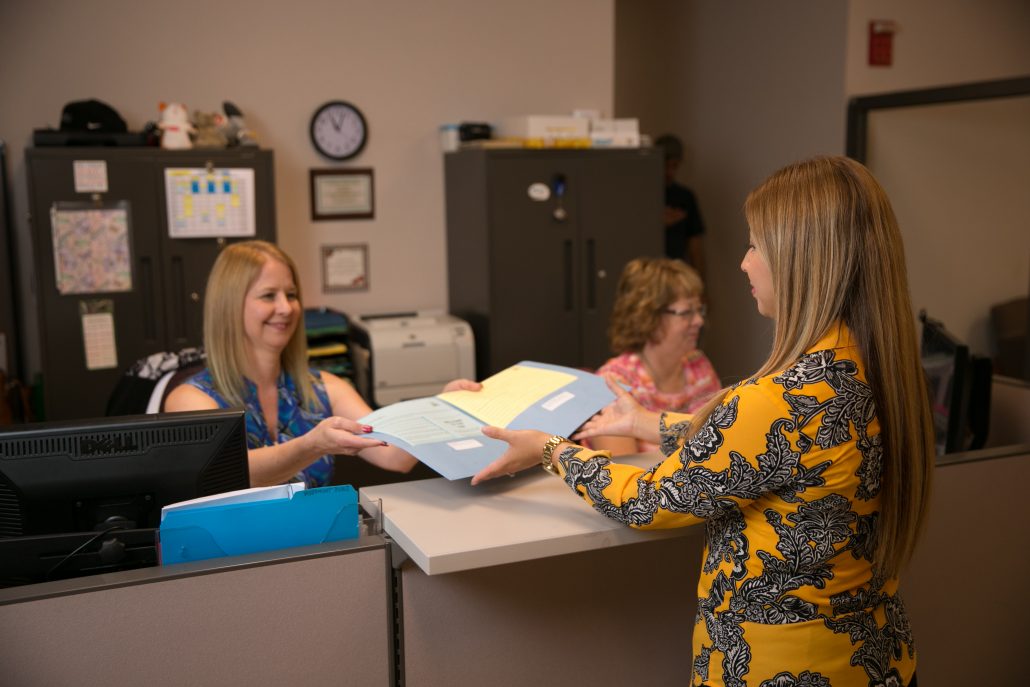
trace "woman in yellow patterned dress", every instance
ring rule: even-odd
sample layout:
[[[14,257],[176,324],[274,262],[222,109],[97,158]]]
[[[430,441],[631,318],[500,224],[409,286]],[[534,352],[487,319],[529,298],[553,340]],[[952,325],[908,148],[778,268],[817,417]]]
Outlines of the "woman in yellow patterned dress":
[[[865,167],[845,157],[811,159],[779,170],[750,194],[744,206],[752,237],[742,264],[760,312],[776,321],[770,357],[753,376],[721,392],[693,416],[649,413],[614,385],[618,400],[582,427],[576,439],[615,433],[659,442],[667,459],[648,470],[614,463],[604,451],[588,451],[563,438],[532,431],[483,430],[511,444],[508,452],[473,478],[474,483],[542,463],[603,514],[638,528],[665,528],[705,523],[707,544],[698,587],[699,607],[693,639],[692,684],[764,687],[904,687],[915,684],[915,652],[911,629],[897,591],[899,570],[912,552],[926,510],[933,464],[932,424],[919,360],[901,239],[891,206],[882,188]]]

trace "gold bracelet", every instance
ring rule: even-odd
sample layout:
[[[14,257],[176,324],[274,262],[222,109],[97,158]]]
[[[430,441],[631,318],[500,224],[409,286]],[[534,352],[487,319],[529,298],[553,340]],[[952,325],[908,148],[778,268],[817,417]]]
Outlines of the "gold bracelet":
[[[571,443],[569,439],[559,435],[553,435],[548,439],[543,448],[541,464],[544,470],[559,477],[561,471],[552,463],[552,456],[555,449],[562,443]]]

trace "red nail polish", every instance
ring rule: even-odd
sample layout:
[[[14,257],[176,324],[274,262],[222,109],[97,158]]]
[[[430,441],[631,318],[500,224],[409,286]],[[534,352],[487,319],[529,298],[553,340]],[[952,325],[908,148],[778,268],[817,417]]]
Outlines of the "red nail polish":
[[[363,425],[362,427],[364,432],[369,433],[373,431],[373,427],[369,425]]]

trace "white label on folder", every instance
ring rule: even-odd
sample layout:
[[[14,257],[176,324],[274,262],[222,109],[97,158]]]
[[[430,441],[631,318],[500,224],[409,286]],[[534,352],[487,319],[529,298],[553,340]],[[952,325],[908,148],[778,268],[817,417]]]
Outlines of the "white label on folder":
[[[547,400],[542,406],[546,410],[553,411],[568,401],[574,398],[574,394],[568,391],[565,391]]]
[[[456,451],[461,451],[481,447],[482,443],[474,439],[466,439],[464,440],[456,441],[447,443],[449,447]]]

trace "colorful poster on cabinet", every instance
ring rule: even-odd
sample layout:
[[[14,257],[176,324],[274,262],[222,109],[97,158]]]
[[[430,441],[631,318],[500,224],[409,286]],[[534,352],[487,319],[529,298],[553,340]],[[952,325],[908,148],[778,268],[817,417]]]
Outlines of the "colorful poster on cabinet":
[[[86,203],[73,203],[59,202],[51,206],[52,241],[55,264],[56,288],[61,295],[132,291],[132,284],[128,202],[121,202],[105,207],[96,207]]]

